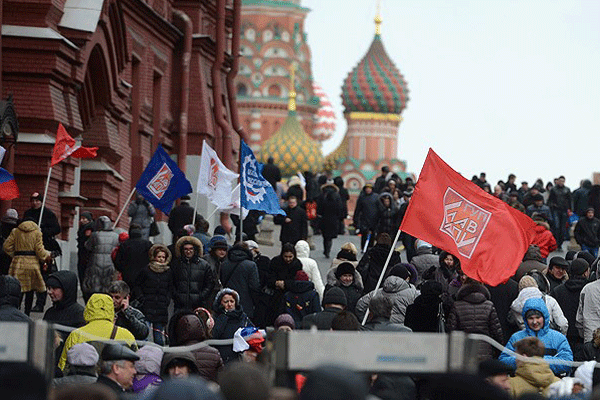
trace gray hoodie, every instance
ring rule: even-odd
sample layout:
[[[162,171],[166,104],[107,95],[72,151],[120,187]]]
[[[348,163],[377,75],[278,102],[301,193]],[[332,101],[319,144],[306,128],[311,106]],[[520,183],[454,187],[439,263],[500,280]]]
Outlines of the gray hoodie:
[[[390,319],[392,323],[404,324],[406,309],[409,305],[413,303],[415,298],[421,294],[415,287],[399,277],[395,276],[388,276],[385,280],[380,288],[376,291],[372,291],[360,298],[356,306],[355,313],[361,322],[367,310],[372,297],[376,294],[383,293],[384,296],[390,296],[395,300]]]

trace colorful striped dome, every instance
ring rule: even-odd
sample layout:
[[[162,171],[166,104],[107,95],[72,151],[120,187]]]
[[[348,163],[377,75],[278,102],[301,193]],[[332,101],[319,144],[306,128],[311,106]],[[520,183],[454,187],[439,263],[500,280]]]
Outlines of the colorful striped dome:
[[[408,99],[409,101],[407,84],[402,75],[387,54],[383,45],[380,34],[376,34],[372,43],[367,53],[353,70],[349,74],[342,87],[342,100],[346,113],[353,112],[367,112],[400,114],[406,106]]]
[[[336,118],[334,110],[330,101],[327,95],[320,86],[313,82],[313,93],[319,98],[320,106],[316,116],[317,121],[311,136],[316,140],[320,142],[327,140],[332,137],[335,132],[336,124]]]

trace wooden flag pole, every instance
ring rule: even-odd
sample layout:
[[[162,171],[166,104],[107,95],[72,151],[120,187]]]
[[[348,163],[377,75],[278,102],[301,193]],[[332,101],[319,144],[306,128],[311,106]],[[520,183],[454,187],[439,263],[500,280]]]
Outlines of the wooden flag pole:
[[[398,231],[395,237],[395,239],[392,245],[386,261],[375,288],[373,292],[376,292],[380,286],[387,269],[393,253],[394,250],[395,252],[395,247],[399,239],[400,233],[401,235],[401,231],[399,228]],[[362,326],[366,323],[369,313],[369,309],[367,308],[365,315],[362,321]]]
[[[40,215],[38,223],[38,225],[41,230],[41,226],[44,208],[45,206],[48,189],[52,171],[53,167],[51,166],[49,170],[47,178],[43,197],[42,204],[40,211]]]
[[[113,225],[113,230],[115,229],[120,219],[124,212],[126,207],[128,207],[130,201],[132,197],[136,190],[136,188],[134,187],[131,192],[129,196],[126,201]]]

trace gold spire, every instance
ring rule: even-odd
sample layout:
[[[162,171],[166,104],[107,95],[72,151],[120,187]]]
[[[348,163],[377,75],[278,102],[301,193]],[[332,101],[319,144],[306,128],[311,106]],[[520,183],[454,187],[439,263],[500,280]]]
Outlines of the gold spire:
[[[295,78],[295,71],[296,67],[294,62],[292,62],[290,68],[290,76],[291,78],[289,96],[288,107],[288,111],[291,112],[295,112],[296,110],[296,105]]]
[[[374,21],[376,25],[375,35],[381,35],[381,26],[382,20],[380,12],[380,0],[378,0],[377,3],[377,13],[375,18]]]

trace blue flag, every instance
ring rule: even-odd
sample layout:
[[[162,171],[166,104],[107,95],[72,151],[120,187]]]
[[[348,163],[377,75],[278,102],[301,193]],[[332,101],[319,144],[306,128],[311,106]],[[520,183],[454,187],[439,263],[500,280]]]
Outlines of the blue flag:
[[[162,147],[160,144],[136,185],[137,192],[141,195],[155,207],[168,214],[172,208],[175,201],[179,198],[192,192],[192,186],[183,173]]]
[[[264,211],[269,214],[279,214],[286,215],[279,205],[278,198],[272,186],[261,174],[262,166],[256,159],[251,149],[241,140],[240,163],[240,199],[241,207],[247,210],[255,210]]]

